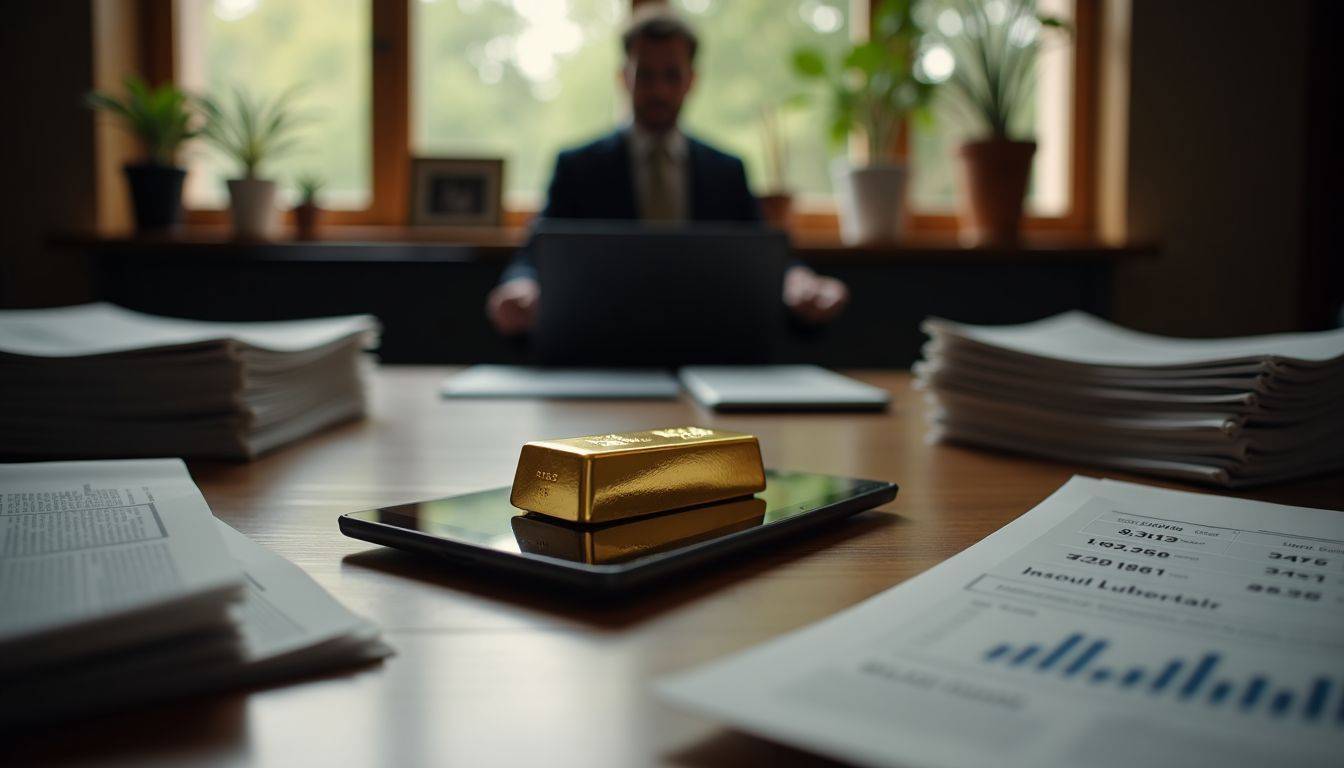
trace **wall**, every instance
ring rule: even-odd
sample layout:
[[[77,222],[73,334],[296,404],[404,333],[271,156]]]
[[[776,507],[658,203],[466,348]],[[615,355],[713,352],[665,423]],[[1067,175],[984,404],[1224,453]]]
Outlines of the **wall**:
[[[1338,138],[1344,133],[1344,123],[1339,106],[1340,93],[1344,93],[1344,47],[1338,44],[1339,29],[1344,28],[1344,4],[1333,0],[1315,0],[1311,22],[1312,36],[1309,56],[1307,134],[1304,144],[1309,163],[1305,188],[1306,260],[1302,276],[1303,298],[1302,317],[1304,328],[1344,327],[1344,228],[1339,225],[1340,202],[1337,190],[1340,168],[1344,166],[1344,147]]]
[[[1307,55],[1312,4],[1305,2],[1266,3],[1261,0],[1132,0],[1126,216],[1128,238],[1161,242],[1164,252],[1160,259],[1126,264],[1118,271],[1113,304],[1117,321],[1153,332],[1195,335],[1240,334],[1294,329],[1299,323],[1304,216]]]
[[[4,182],[0,186],[0,304],[7,307],[51,305],[83,301],[89,297],[88,275],[81,255],[47,247],[48,236],[61,231],[91,231],[96,223],[96,183],[93,117],[80,101],[93,82],[91,0],[49,0],[7,4],[4,24],[0,26],[0,70],[7,74],[8,101],[14,108],[0,122],[0,145],[3,149]]]

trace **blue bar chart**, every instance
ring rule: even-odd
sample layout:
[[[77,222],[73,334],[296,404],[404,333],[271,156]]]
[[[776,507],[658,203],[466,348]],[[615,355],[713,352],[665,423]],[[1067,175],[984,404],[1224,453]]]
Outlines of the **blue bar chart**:
[[[1344,728],[1344,688],[1337,677],[1326,674],[1315,676],[1305,688],[1279,685],[1264,674],[1252,674],[1239,678],[1219,672],[1224,658],[1220,652],[1211,650],[1185,657],[1174,657],[1149,665],[1108,665],[1104,657],[1111,644],[1109,639],[1090,637],[1081,632],[1073,632],[1051,644],[1030,643],[1016,646],[1005,642],[996,644],[983,651],[982,662],[1078,682],[1095,687],[1109,686],[1121,691],[1211,707],[1237,710],[1246,714],[1286,720],[1292,718],[1311,724],[1333,725]]]

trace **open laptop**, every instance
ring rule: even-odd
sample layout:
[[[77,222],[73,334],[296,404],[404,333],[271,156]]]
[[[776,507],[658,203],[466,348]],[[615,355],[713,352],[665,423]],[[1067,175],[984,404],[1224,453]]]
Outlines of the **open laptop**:
[[[538,228],[529,245],[543,293],[533,344],[537,359],[544,364],[603,366],[655,365],[670,366],[694,363],[742,364],[771,362],[775,346],[787,327],[781,289],[789,250],[785,234],[754,226],[718,225],[659,230],[634,224],[549,222]]]

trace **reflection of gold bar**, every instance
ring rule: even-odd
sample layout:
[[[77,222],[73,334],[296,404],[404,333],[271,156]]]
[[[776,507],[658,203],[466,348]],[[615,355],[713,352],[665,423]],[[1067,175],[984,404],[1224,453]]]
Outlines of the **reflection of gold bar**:
[[[766,488],[758,440],[751,435],[693,427],[684,427],[533,442],[522,447],[510,500],[515,507],[579,523],[599,523],[753,494]]]
[[[513,517],[510,521],[521,551],[592,564],[614,563],[684,546],[760,525],[763,521],[766,505],[762,499],[751,497],[661,514],[632,521],[614,523],[597,527],[574,525],[534,514]]]

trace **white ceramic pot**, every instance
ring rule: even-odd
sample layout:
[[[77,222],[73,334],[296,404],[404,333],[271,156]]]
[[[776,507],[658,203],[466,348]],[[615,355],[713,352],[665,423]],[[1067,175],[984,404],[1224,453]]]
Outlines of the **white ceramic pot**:
[[[855,168],[841,159],[832,168],[832,175],[839,213],[841,240],[847,244],[890,242],[898,240],[904,229],[904,197],[908,176],[908,168],[903,164],[878,164]]]
[[[251,178],[229,180],[227,184],[231,201],[231,211],[235,236],[241,239],[266,239],[274,236],[278,228],[280,212],[276,204],[277,185],[274,181]]]

